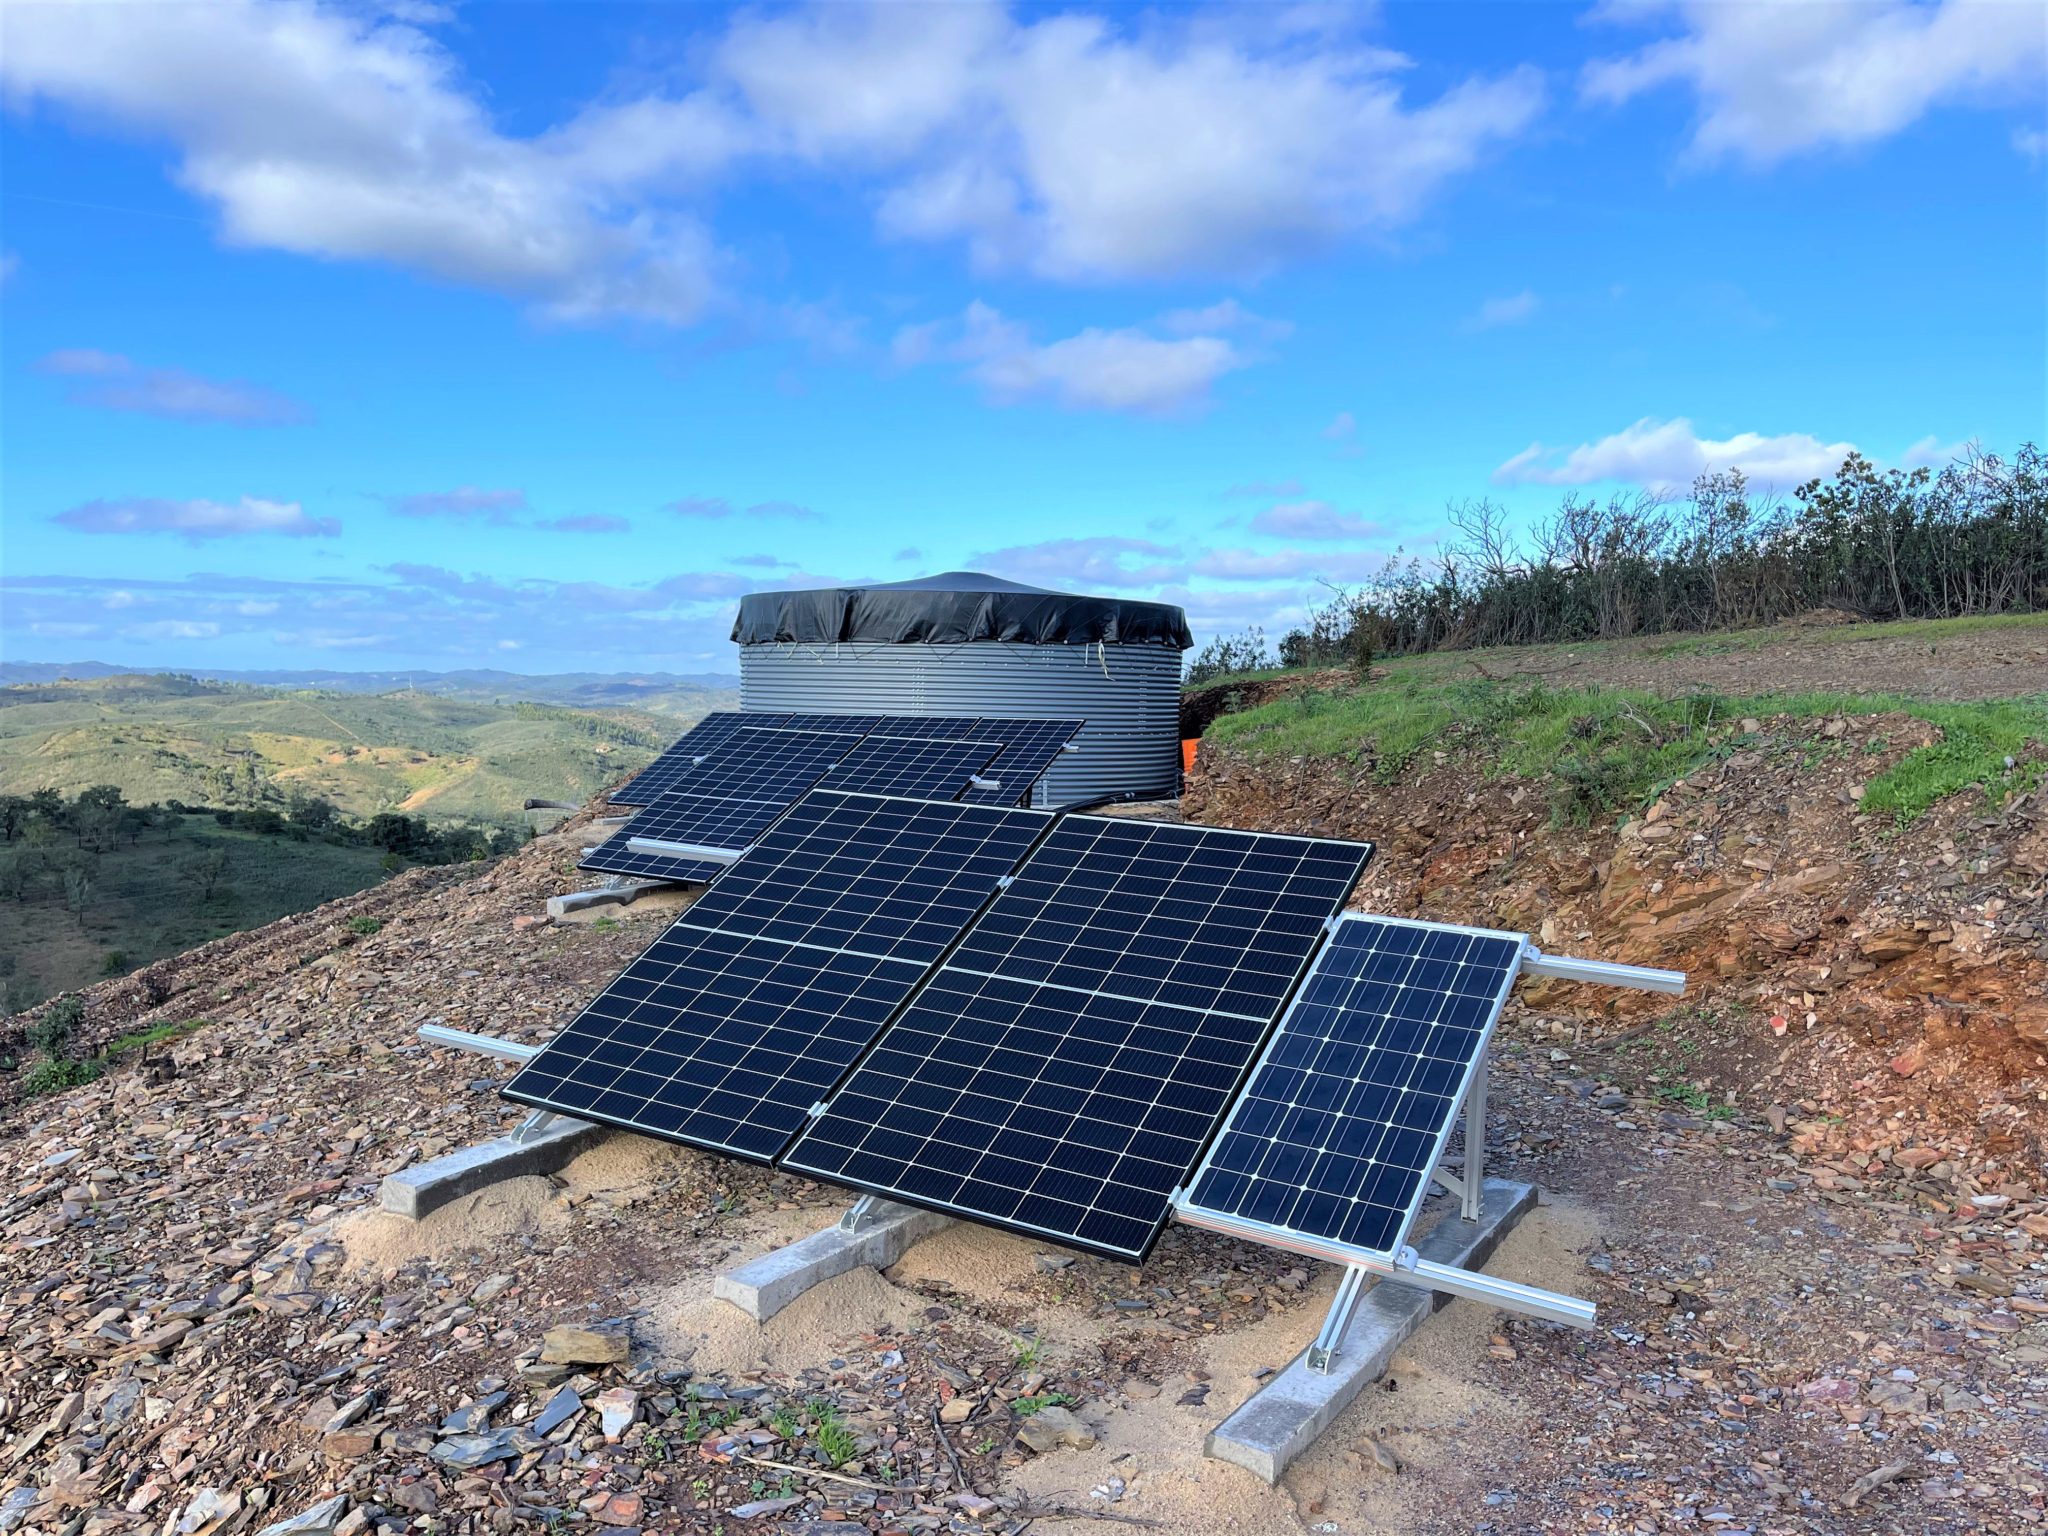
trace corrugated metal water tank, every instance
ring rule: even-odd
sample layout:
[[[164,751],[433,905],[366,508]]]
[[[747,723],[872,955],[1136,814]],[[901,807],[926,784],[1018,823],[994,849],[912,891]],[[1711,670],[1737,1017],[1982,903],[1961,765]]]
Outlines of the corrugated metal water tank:
[[[764,711],[1084,719],[1084,729],[1038,785],[1033,804],[1058,805],[1101,797],[1152,798],[1177,794],[1180,775],[1179,708],[1181,654],[1192,642],[1182,610],[1172,605],[1058,593],[976,573],[953,572],[920,580],[867,587],[753,594],[742,599],[732,638],[740,645],[741,710]]]

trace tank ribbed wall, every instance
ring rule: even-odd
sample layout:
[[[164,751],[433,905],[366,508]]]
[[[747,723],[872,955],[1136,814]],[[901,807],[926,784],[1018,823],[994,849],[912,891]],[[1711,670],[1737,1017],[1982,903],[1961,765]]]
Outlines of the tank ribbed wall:
[[[1063,753],[1039,785],[1033,804],[1058,805],[1108,795],[1151,798],[1176,795],[1180,777],[1179,714],[1181,658],[1177,649],[1158,645],[1037,645],[992,641],[943,646],[908,644],[756,644],[740,646],[741,708],[748,711],[859,713],[1085,719],[1075,751]]]

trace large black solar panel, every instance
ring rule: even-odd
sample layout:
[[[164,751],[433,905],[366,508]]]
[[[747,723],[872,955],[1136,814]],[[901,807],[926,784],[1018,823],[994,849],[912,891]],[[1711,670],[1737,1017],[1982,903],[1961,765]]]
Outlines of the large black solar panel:
[[[649,804],[662,792],[683,788],[706,756],[720,746],[733,731],[743,729],[780,729],[862,735],[881,717],[870,715],[791,714],[771,712],[715,712],[704,717],[646,768],[607,797],[613,805],[636,806]]]
[[[1407,1238],[1466,1091],[1522,963],[1526,935],[1353,915],[1338,925],[1273,1037],[1179,1207],[1183,1219],[1331,1257],[1349,1252],[1390,1258]]]
[[[1283,1004],[1371,854],[1370,845],[1100,817],[1063,816],[783,1160],[795,1170],[1131,1261],[1143,1258],[1166,1220],[1172,1193],[1188,1176]]]
[[[518,1101],[764,1161],[773,1157],[802,1124],[808,1109],[838,1080],[1052,818],[1045,813],[816,791],[798,805],[511,1081],[505,1092]]]
[[[820,787],[889,795],[952,800],[969,787],[971,780],[1002,750],[996,742],[932,739],[906,739],[877,732],[865,737],[823,777]]]
[[[1169,1213],[1170,1196],[1186,1177],[1258,1047],[1265,1022],[979,975],[946,967],[918,995],[783,1162],[794,1170],[1135,1262],[1147,1252]]]
[[[687,911],[690,923],[786,941],[922,961],[935,962],[1053,819],[1051,813],[845,793],[820,787],[802,800]]]
[[[636,806],[647,804],[661,793],[676,788],[698,762],[740,727],[769,728],[786,718],[777,714],[746,714],[738,712],[714,712],[702,718],[640,773],[607,796],[613,805]]]
[[[516,1101],[758,1160],[770,1160],[804,1122],[806,1112],[856,1058],[923,973],[922,963],[843,953],[699,928],[679,921],[509,1081],[503,1093]]]
[[[1340,911],[1370,854],[1372,845],[1093,815],[1065,815],[992,910],[967,936],[951,963],[956,967],[1195,1008],[1271,1019],[1292,989],[1331,916]]]
[[[1026,804],[1033,789],[1085,722],[1079,719],[1036,719],[984,718],[976,721],[975,739],[1002,742],[1004,750],[983,776],[995,780],[1000,787],[988,789],[970,789],[962,798],[973,803]]]
[[[787,805],[819,781],[860,739],[854,734],[749,727],[735,730],[691,768],[680,789],[664,792],[581,860],[583,868],[609,873],[675,881],[698,881],[710,879],[720,865],[634,845],[648,840],[738,851],[751,845]]]

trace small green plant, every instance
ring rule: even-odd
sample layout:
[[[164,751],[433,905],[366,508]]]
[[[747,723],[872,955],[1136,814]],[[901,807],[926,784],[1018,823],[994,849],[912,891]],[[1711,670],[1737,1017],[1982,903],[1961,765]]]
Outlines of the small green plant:
[[[382,924],[380,920],[374,917],[358,914],[347,919],[345,926],[349,933],[359,936],[368,936],[381,931]]]
[[[788,1406],[779,1406],[770,1416],[769,1421],[770,1428],[784,1440],[793,1442],[801,1436],[800,1422]]]
[[[830,1465],[836,1468],[855,1458],[859,1452],[859,1444],[851,1429],[835,1414],[830,1420],[819,1422],[815,1438],[817,1447],[826,1457]]]
[[[106,976],[115,976],[123,974],[128,968],[128,960],[124,951],[112,950],[104,957],[101,967],[101,975]]]
[[[1050,1406],[1066,1406],[1075,1400],[1065,1392],[1053,1391],[1019,1398],[1012,1405],[1014,1412],[1020,1417],[1028,1417]]]
[[[975,1454],[986,1456],[994,1450],[995,1444],[993,1437],[985,1435],[976,1441],[973,1447]]]
[[[1042,1338],[1032,1337],[1027,1339],[1019,1339],[1014,1346],[1015,1367],[1018,1372],[1026,1372],[1036,1368],[1042,1358],[1044,1346]]]
[[[55,1057],[70,1042],[84,1013],[83,999],[73,994],[58,998],[48,1005],[35,1023],[28,1027],[26,1034],[29,1045],[36,1050]]]
[[[81,1061],[41,1055],[20,1076],[19,1087],[24,1097],[32,1098],[62,1091],[89,1083],[97,1079],[104,1069],[97,1059]]]
[[[604,934],[619,932],[624,926],[616,919],[607,915],[598,917],[591,925],[594,931]]]
[[[646,1434],[643,1444],[647,1458],[657,1462],[666,1463],[672,1459],[671,1447],[667,1437],[658,1430],[651,1430]]]

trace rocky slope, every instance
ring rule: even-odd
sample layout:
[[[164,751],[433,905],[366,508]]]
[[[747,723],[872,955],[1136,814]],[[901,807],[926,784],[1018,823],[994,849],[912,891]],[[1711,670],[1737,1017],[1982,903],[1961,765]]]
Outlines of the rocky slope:
[[[1682,1008],[1570,987],[1526,990],[1503,1027],[1488,1143],[1488,1167],[1542,1184],[1549,1203],[1512,1235],[1493,1268],[1600,1302],[1594,1334],[1449,1307],[1272,1491],[1201,1455],[1201,1437],[1312,1337],[1336,1278],[1327,1267],[1176,1227],[1139,1271],[960,1226],[926,1242],[886,1275],[845,1275],[760,1330],[708,1294],[713,1270],[830,1221],[845,1197],[798,1179],[620,1136],[551,1179],[512,1180],[409,1228],[374,1212],[383,1174],[505,1127],[500,1064],[420,1048],[414,1031],[430,1020],[538,1042],[659,930],[667,901],[551,924],[542,900],[570,886],[585,819],[493,865],[424,872],[92,990],[81,1030],[93,1042],[162,1023],[195,1027],[83,1089],[0,1105],[0,1533],[594,1531],[1205,1531],[1959,1532],[2048,1529],[2048,1206],[2041,1183],[2041,804],[1953,801],[1897,836],[1857,813],[1857,785],[1925,730],[1918,721],[1757,723],[1769,746],[1730,757],[1622,829],[1555,829],[1534,790],[1445,757],[1397,788],[1324,765],[1251,765],[1206,754],[1184,807],[1193,819],[1379,837],[1362,905],[1531,928],[1554,950],[1686,966],[1702,984]]]

